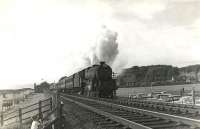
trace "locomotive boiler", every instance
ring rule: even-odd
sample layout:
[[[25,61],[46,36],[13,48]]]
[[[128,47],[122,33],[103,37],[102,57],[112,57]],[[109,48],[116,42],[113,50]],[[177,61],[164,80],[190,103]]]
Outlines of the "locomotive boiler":
[[[109,98],[107,97],[113,98],[111,97],[115,96],[116,90],[117,89],[115,79],[112,78],[112,68],[104,62],[100,62],[100,63],[84,69],[68,77],[62,77],[57,84],[57,89],[62,92],[75,93],[77,93],[88,96],[100,97],[104,97]]]

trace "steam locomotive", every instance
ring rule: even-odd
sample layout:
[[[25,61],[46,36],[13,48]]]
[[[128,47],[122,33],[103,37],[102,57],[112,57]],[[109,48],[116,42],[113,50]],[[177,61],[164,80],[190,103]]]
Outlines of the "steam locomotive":
[[[116,84],[116,80],[112,78],[112,74],[113,75],[111,67],[104,62],[100,62],[100,63],[84,69],[68,77],[65,76],[61,78],[60,79],[57,84],[50,86],[50,89],[53,90],[58,90],[59,92],[78,93],[82,95],[90,96],[94,97],[107,98],[111,98],[115,96],[116,94],[117,87]]]

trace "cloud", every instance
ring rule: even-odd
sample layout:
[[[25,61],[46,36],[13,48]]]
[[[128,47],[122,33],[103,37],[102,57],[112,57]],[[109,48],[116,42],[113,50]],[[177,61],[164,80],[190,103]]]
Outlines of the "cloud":
[[[199,12],[200,6],[200,1],[196,0],[194,1],[170,1],[166,4],[166,8],[163,10],[153,15],[153,17],[154,21],[158,24],[168,24],[176,26],[185,25],[189,25],[194,23],[200,16],[200,10]]]
[[[112,9],[112,17],[123,22],[127,22],[137,20],[149,26],[150,27],[161,27],[167,25],[177,26],[190,25],[194,23],[200,16],[200,10],[199,12],[200,5],[200,1],[196,0],[182,0],[184,1],[178,0],[170,0],[166,1],[160,0],[155,0],[151,1],[143,0],[139,1],[135,0],[125,0],[123,1],[108,1],[110,2],[104,1],[104,2],[108,3]]]
[[[90,0],[82,1],[78,0],[74,1],[70,0],[16,0],[16,5],[13,1],[7,8],[0,11],[0,49],[1,65],[0,70],[1,84],[6,85],[25,83],[32,83],[43,78],[50,81],[55,80],[64,75],[69,75],[83,67],[87,64],[91,62],[90,58],[84,54],[93,46],[97,43],[96,38],[99,33],[101,25],[105,24],[110,30],[106,39],[111,39],[112,43],[110,46],[116,49],[107,49],[106,45],[107,41],[103,39],[100,45],[98,46],[99,50],[95,48],[96,56],[105,60],[110,60],[103,54],[113,51],[114,55],[108,56],[114,59],[113,66],[114,70],[119,70],[122,68],[137,65],[164,64],[183,65],[194,62],[196,63],[200,62],[199,51],[200,34],[199,27],[200,26],[199,5],[199,1],[183,0],[169,0],[165,1],[161,0],[108,0]],[[89,51],[92,53],[94,49]]]
[[[165,2],[161,2],[160,0],[147,1],[141,0],[142,1],[132,0],[126,0],[122,1],[113,1],[109,3],[111,8],[112,8],[113,13],[112,15],[119,20],[125,21],[129,20],[138,19],[151,19],[153,15],[155,13],[165,9]]]

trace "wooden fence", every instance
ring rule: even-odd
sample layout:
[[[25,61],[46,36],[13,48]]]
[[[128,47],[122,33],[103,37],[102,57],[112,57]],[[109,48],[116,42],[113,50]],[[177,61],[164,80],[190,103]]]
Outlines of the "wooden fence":
[[[44,118],[50,114],[48,113],[51,113],[53,109],[52,100],[52,98],[47,98],[49,99],[42,100],[37,103],[35,103],[30,105],[11,112],[5,113],[1,113],[0,117],[1,127],[12,126],[19,126],[20,129],[22,129],[23,124],[28,123],[26,122],[31,121],[31,117],[35,115],[39,115],[39,118]]]

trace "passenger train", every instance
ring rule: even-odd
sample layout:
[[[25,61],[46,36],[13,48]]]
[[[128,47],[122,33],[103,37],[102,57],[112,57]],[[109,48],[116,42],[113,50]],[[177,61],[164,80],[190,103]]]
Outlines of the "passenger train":
[[[100,63],[84,69],[78,72],[73,74],[70,76],[69,77],[65,76],[59,79],[58,83],[55,84],[50,86],[50,90],[56,90],[60,92],[71,93],[79,93],[79,94],[88,96],[104,98],[113,98],[116,94],[117,87],[116,85],[116,81],[117,80],[113,79],[113,75],[112,68],[104,62],[100,62]]]

